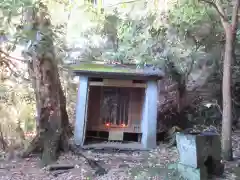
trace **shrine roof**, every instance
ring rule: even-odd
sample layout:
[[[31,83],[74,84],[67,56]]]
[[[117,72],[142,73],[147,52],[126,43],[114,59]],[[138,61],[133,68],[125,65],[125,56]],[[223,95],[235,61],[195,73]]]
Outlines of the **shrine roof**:
[[[156,80],[161,79],[165,76],[162,70],[149,65],[141,68],[139,67],[135,64],[122,65],[118,64],[106,64],[86,63],[80,63],[82,64],[74,65],[72,67],[73,72],[76,76],[80,76],[82,75],[90,77],[106,78],[119,79],[136,79],[141,80],[154,79]]]

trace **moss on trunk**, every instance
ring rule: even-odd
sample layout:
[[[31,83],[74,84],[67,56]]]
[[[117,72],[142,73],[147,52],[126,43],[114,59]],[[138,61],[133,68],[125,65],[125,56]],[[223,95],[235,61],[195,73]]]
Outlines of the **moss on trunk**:
[[[36,75],[36,93],[38,93],[35,97],[39,97],[38,102],[40,102],[40,108],[39,129],[38,133],[36,137],[32,142],[29,147],[24,154],[25,157],[34,151],[39,150],[42,152],[42,161],[43,165],[47,165],[53,162],[57,159],[58,153],[61,150],[67,150],[67,146],[68,138],[71,134],[71,130],[66,109],[66,99],[61,86],[57,65],[54,61],[55,61],[53,53],[47,52],[40,58],[34,60],[33,71]]]
[[[29,26],[29,22],[33,22],[31,27],[31,31],[36,32],[36,39],[31,49],[28,53],[33,58],[29,66],[33,83],[33,87],[35,90],[37,106],[39,115],[38,122],[38,131],[36,136],[23,154],[24,158],[33,152],[37,151],[42,153],[42,165],[48,165],[57,159],[58,153],[61,150],[66,150],[67,146],[68,138],[71,134],[71,130],[66,109],[66,99],[62,89],[58,69],[57,61],[55,55],[55,50],[53,42],[53,34],[51,28],[51,24],[47,7],[43,3],[39,3],[36,7],[32,8],[26,15],[27,28]]]

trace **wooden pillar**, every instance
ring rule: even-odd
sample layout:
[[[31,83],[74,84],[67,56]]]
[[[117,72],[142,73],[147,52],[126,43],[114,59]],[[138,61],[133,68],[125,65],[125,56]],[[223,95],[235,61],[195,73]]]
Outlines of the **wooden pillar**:
[[[78,93],[77,98],[76,113],[76,117],[74,135],[74,140],[76,145],[78,145],[83,146],[85,137],[85,131],[87,119],[87,115],[88,97],[88,77],[84,76],[80,76],[79,79]]]
[[[143,107],[141,130],[142,132],[142,138],[141,142],[144,148],[154,148],[156,147],[156,143],[157,123],[157,114],[158,92],[157,81],[149,81],[148,80],[147,85],[145,92],[145,97]]]

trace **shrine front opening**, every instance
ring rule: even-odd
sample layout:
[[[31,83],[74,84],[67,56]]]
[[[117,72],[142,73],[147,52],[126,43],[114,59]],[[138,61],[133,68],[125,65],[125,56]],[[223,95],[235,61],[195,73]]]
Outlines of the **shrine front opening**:
[[[124,66],[124,72],[119,72],[120,67],[104,65],[104,71],[80,69],[75,69],[74,71],[79,77],[78,100],[76,109],[75,138],[75,143],[84,147],[97,146],[108,146],[110,145],[102,142],[118,141],[133,148],[154,148],[156,144],[157,114],[158,92],[157,80],[161,79],[162,75],[159,71],[146,74],[144,70],[135,69]],[[115,68],[117,71],[106,71],[106,67]]]

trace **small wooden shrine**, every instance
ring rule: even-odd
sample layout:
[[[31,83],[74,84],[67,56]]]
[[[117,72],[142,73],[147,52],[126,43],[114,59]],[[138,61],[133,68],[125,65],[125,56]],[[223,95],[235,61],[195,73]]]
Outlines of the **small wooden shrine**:
[[[158,81],[164,76],[161,70],[151,67],[139,68],[135,65],[114,65],[92,64],[83,63],[73,67],[73,71],[76,76],[79,76],[78,97],[76,111],[76,117],[74,138],[77,145],[83,146],[86,138],[86,134],[90,132],[97,134],[104,132],[108,134],[107,139],[114,141],[123,141],[125,134],[137,134],[139,141],[143,148],[153,148],[156,146],[157,122],[157,106],[159,94],[158,93]]]

